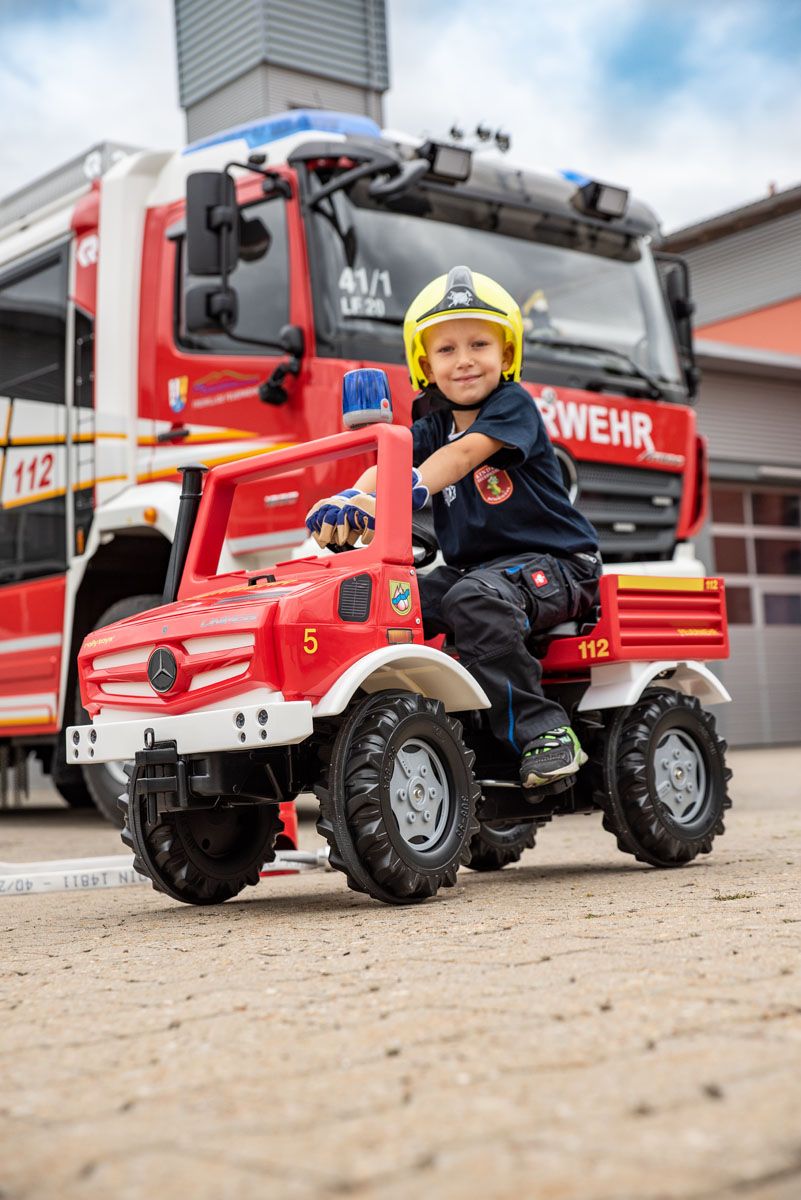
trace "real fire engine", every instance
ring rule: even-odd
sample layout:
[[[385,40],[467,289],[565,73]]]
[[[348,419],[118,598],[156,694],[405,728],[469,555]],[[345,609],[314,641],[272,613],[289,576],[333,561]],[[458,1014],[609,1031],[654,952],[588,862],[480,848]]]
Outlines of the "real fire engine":
[[[700,574],[689,541],[705,517],[705,454],[688,401],[695,393],[687,272],[681,260],[657,254],[657,218],[625,191],[583,177],[523,171],[460,147],[389,133],[362,116],[300,110],[236,128],[176,152],[125,152],[104,175],[0,227],[0,772],[34,751],[62,795],[74,806],[94,803],[114,821],[125,775],[113,764],[77,766],[65,762],[61,727],[85,720],[76,683],[76,652],[90,631],[160,602],[180,496],[179,466],[195,461],[209,466],[338,432],[341,375],[355,366],[380,363],[389,375],[398,421],[411,420],[413,395],[402,361],[401,317],[422,281],[463,262],[500,280],[521,304],[526,322],[525,382],[542,413],[573,496],[600,532],[605,563],[641,573]],[[252,568],[295,555],[305,540],[304,515],[312,499],[347,482],[360,465],[320,464],[280,482],[241,489],[219,569]],[[187,220],[207,229],[207,252],[186,261]]]

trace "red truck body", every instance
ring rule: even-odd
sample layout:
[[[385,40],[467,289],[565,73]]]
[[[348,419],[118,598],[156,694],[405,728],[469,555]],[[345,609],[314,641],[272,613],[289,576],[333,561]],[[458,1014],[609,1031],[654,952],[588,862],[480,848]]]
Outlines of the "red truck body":
[[[312,121],[252,130],[180,153],[130,154],[77,194],[0,230],[0,340],[7,365],[0,382],[0,739],[12,747],[35,750],[71,798],[77,785],[53,752],[58,732],[76,716],[76,653],[83,639],[120,601],[153,598],[161,591],[178,508],[178,467],[196,460],[210,467],[336,434],[340,427],[339,392],[343,372],[368,362],[382,365],[389,375],[398,425],[410,423],[413,398],[394,322],[415,289],[432,273],[428,259],[442,241],[469,255],[473,237],[479,254],[495,254],[483,208],[501,205],[510,222],[502,244],[521,238],[526,206],[560,208],[559,229],[525,234],[525,246],[545,247],[544,269],[553,270],[551,309],[559,317],[559,270],[579,259],[602,272],[639,272],[632,296],[648,293],[631,330],[619,313],[620,336],[590,361],[532,339],[523,382],[539,407],[577,501],[601,530],[605,560],[624,569],[698,574],[688,543],[703,519],[706,501],[704,453],[674,347],[674,321],[659,289],[650,249],[656,221],[641,205],[621,232],[569,207],[571,184],[529,172],[526,197],[515,197],[508,182],[523,173],[478,162],[464,185],[425,184],[429,216],[409,205],[400,215],[356,187],[315,208],[314,190],[349,169],[365,138],[386,150],[388,139],[344,116],[321,132]],[[281,319],[298,331],[304,348],[296,373],[265,403],[263,386],[288,356],[279,349],[187,335],[183,307],[189,284],[184,253],[186,180],[196,169],[217,169],[261,144],[269,144],[270,180],[246,166],[236,170],[236,201],[246,215],[256,209],[271,226],[272,246],[241,268],[241,306],[265,304],[265,322]],[[238,493],[222,553],[227,567],[251,569],[304,550],[304,515],[313,499],[349,481],[364,465],[357,459],[283,473],[279,483],[260,475]],[[609,359],[638,338],[659,348],[665,394],[655,399],[641,377]],[[421,230],[427,239],[411,280],[396,278],[405,256],[396,248],[391,271],[375,257]],[[583,327],[568,298],[554,328],[575,338]],[[398,214],[397,239],[378,236]],[[330,231],[347,218],[358,235]],[[246,282],[264,265],[264,288]],[[499,253],[497,276],[511,288]],[[254,316],[248,334],[261,331]]]

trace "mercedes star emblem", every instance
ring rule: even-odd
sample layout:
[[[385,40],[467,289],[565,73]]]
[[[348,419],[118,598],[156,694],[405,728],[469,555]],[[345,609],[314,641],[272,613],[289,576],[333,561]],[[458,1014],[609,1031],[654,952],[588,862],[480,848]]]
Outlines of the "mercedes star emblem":
[[[157,648],[151,655],[148,662],[147,673],[149,681],[154,690],[160,693],[168,692],[174,685],[177,677],[177,666],[175,657],[169,649],[163,648]]]

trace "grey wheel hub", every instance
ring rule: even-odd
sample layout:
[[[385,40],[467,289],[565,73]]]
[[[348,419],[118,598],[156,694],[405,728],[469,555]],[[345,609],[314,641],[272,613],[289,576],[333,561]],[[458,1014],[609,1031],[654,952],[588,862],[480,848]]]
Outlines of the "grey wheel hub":
[[[450,792],[446,773],[440,758],[428,744],[418,739],[412,738],[405,741],[396,754],[390,786],[390,795],[392,810],[397,822],[399,832],[404,841],[418,853],[425,853],[437,845],[446,829],[451,807]]]
[[[682,825],[690,824],[696,819],[705,802],[707,786],[707,774],[704,759],[697,742],[687,731],[672,730],[662,737],[655,750],[654,775],[656,795],[674,821]]]

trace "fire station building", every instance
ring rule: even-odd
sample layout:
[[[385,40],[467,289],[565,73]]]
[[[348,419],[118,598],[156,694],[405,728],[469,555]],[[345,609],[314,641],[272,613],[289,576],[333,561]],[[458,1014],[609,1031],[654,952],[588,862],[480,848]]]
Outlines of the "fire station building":
[[[735,701],[716,714],[731,745],[801,742],[801,189],[800,185],[676,232],[667,237],[664,248],[687,257],[692,277],[698,362],[703,372],[698,405],[699,426],[710,442],[711,512],[697,551],[707,567],[726,577],[732,656],[720,672]]]

